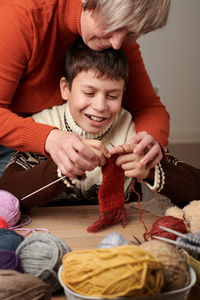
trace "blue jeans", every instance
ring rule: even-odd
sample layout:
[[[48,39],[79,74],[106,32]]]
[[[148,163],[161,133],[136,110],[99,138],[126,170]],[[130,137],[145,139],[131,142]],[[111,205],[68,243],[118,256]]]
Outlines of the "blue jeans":
[[[0,177],[1,177],[6,166],[16,151],[7,147],[6,147],[2,145],[0,145]]]

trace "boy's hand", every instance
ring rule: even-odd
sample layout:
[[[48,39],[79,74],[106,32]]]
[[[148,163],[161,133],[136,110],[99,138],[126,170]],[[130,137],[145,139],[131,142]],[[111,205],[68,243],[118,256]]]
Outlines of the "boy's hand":
[[[142,164],[141,164],[140,160],[141,160],[145,153],[143,152],[140,154],[135,154],[133,151],[136,146],[137,145],[129,144],[123,144],[110,149],[110,153],[113,154],[119,154],[118,159],[117,157],[116,162],[117,166],[121,166],[124,171],[125,176],[129,177],[133,177],[143,179],[147,177],[149,173],[149,169],[147,169],[146,165]]]
[[[148,132],[142,131],[133,136],[127,143],[130,144],[137,144],[137,146],[133,150],[135,154],[141,154],[143,150],[144,151],[147,150],[145,155],[144,156],[140,161],[142,164],[146,164],[149,169],[153,168],[154,166],[160,162],[163,156],[163,154],[159,143],[154,139],[155,138],[147,133]]]

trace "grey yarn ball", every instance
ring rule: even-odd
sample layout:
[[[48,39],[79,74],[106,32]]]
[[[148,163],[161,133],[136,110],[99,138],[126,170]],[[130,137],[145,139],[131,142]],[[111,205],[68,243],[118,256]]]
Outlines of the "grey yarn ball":
[[[128,245],[128,242],[117,232],[113,232],[109,234],[105,236],[105,237],[100,243],[97,248],[111,248],[121,245]]]
[[[62,257],[69,252],[71,252],[71,250],[66,243],[59,238],[50,234],[42,233],[36,233],[29,236],[20,244],[16,250],[21,262],[21,266],[24,273],[32,274],[42,280],[46,283],[50,285],[51,292],[55,292],[61,288],[58,278],[58,270],[62,263]]]

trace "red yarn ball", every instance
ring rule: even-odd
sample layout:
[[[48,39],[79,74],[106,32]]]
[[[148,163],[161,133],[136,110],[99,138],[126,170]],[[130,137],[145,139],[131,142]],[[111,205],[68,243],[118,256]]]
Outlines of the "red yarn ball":
[[[185,224],[183,219],[181,219],[171,216],[166,216],[158,219],[153,223],[151,231],[146,234],[146,238],[149,237],[154,240],[153,236],[157,236],[162,237],[173,240],[175,240],[177,239],[177,235],[175,235],[160,228],[160,226],[164,226],[165,227],[181,233],[186,234],[188,233],[188,231]]]
[[[0,216],[0,228],[8,229],[8,225],[5,220],[3,220]]]

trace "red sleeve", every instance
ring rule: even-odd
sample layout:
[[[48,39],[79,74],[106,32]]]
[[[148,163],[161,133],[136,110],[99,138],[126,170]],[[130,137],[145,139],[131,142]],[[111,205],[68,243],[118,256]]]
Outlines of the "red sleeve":
[[[2,144],[15,150],[26,151],[39,152],[45,155],[45,151],[44,146],[46,138],[53,127],[37,123],[31,118],[24,118],[19,116],[18,112],[13,113],[10,108],[12,104],[13,95],[15,94],[20,80],[23,80],[23,76],[25,76],[27,63],[32,59],[32,49],[34,46],[34,42],[32,29],[32,25],[29,19],[26,15],[28,13],[17,5],[14,10],[14,4],[7,4],[5,8],[2,3],[0,6],[0,39],[1,43],[0,52],[0,127],[0,140]],[[24,102],[20,105],[24,107],[28,104]],[[29,99],[31,102],[31,94]]]
[[[124,96],[122,106],[132,113],[133,117],[136,127],[136,132],[145,131],[154,137],[159,143],[163,149],[168,144],[169,128],[169,115],[165,108],[165,106],[161,103],[160,99],[156,94],[153,87],[144,65],[139,46],[136,42],[132,45],[126,46],[125,45],[124,50],[127,56],[129,64],[129,80],[127,88]]]

